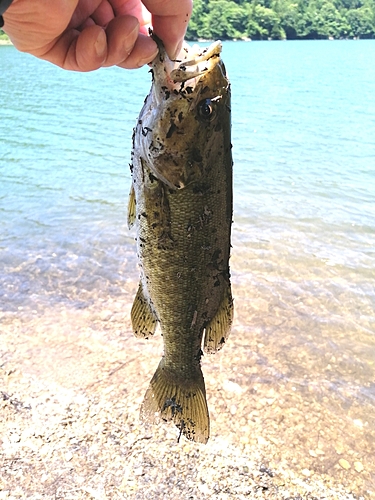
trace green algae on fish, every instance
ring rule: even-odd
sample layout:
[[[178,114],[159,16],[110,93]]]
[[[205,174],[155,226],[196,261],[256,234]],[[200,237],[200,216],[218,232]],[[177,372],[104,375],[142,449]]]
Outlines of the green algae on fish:
[[[200,362],[203,352],[212,353],[222,348],[229,334],[233,315],[233,303],[231,291],[229,265],[232,212],[232,175],[230,85],[221,56],[221,42],[216,42],[206,49],[185,45],[176,61],[170,61],[160,42],[159,53],[152,64],[153,83],[139,116],[133,137],[132,180],[128,214],[129,227],[136,225],[137,249],[141,278],[131,313],[134,336],[146,338],[154,333],[159,322],[164,342],[164,354],[147,391],[141,409],[141,416],[144,421],[172,420],[187,439],[206,443],[209,437],[209,417],[204,380]]]

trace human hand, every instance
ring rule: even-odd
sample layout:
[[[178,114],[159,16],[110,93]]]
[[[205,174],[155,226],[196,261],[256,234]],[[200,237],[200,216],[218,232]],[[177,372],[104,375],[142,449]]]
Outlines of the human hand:
[[[116,65],[129,69],[137,68],[151,61],[156,55],[158,51],[156,44],[148,35],[148,30],[152,23],[154,33],[163,41],[170,58],[175,58],[181,46],[192,10],[192,0],[127,0],[14,0],[4,15],[4,29],[17,49],[53,63],[65,69],[80,71],[91,71],[100,67]]]

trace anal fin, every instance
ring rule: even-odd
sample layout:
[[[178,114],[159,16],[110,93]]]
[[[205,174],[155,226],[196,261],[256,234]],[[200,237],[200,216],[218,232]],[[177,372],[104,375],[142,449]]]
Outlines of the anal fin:
[[[149,302],[145,296],[143,292],[142,284],[140,282],[138,289],[131,311],[131,318],[134,336],[138,338],[146,338],[149,336],[154,334],[157,324],[157,318]]]
[[[225,343],[229,335],[231,326],[233,319],[233,302],[230,285],[228,282],[228,286],[218,309],[214,317],[207,325],[205,329],[204,344],[204,351],[207,353],[213,353],[221,349]]]

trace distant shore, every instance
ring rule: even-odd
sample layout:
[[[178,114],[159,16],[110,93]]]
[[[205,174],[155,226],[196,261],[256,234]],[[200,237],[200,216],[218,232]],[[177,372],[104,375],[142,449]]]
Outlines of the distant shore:
[[[190,43],[199,42],[211,42],[214,40],[209,39],[200,38],[196,39],[191,39],[186,40]],[[10,39],[9,38],[5,39],[0,39],[0,46],[6,46],[13,45]],[[242,38],[234,38],[229,41],[244,41],[249,42],[254,41],[250,38],[246,37]],[[352,38],[347,38],[344,40],[358,40],[359,38],[354,37]],[[335,40],[335,38],[331,37],[327,38],[330,40]],[[265,40],[254,40],[257,41],[267,41]],[[339,40],[343,40],[345,39],[340,38]],[[270,39],[267,40],[272,41],[271,37]],[[282,41],[286,41],[288,40],[284,40]]]

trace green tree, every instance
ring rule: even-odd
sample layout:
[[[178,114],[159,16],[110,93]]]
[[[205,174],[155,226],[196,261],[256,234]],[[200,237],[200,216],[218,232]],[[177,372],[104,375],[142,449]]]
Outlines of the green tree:
[[[188,28],[187,37],[192,39],[201,38],[219,38],[224,39],[248,36],[254,39],[284,39],[325,38],[332,37],[336,38],[352,36],[369,38],[375,36],[375,0],[208,0],[195,0],[192,18]]]
[[[374,13],[369,6],[364,6],[357,9],[351,9],[347,11],[346,15],[346,19],[350,27],[350,32],[351,36],[359,37],[364,38],[373,38],[375,30],[374,17]]]
[[[240,5],[233,1],[229,0],[210,0],[208,7],[208,13],[205,21],[205,25],[202,31],[202,36],[206,38],[220,38],[224,39],[233,38],[239,38],[245,36],[247,20],[247,11],[245,7]]]
[[[300,36],[300,32],[304,30],[303,17],[301,14],[298,3],[297,1],[293,3],[291,1],[281,0],[273,0],[271,5],[273,10],[277,13],[280,19],[280,25],[284,32],[286,39],[294,39]]]
[[[247,33],[251,38],[258,39],[269,39],[267,38],[283,39],[286,37],[285,32],[281,26],[278,14],[273,10],[256,3],[250,11],[250,14],[247,25]]]
[[[348,36],[350,32],[350,28],[345,18],[340,13],[333,3],[329,2],[324,2],[321,8],[317,19],[316,26],[317,34],[322,37],[332,37],[336,38]]]
[[[186,37],[188,39],[195,39],[199,38],[202,31],[207,22],[208,2],[207,0],[195,0],[194,3],[193,12],[190,21],[188,25]]]
[[[0,40],[9,40],[9,38],[7,34],[1,29],[0,30]]]

